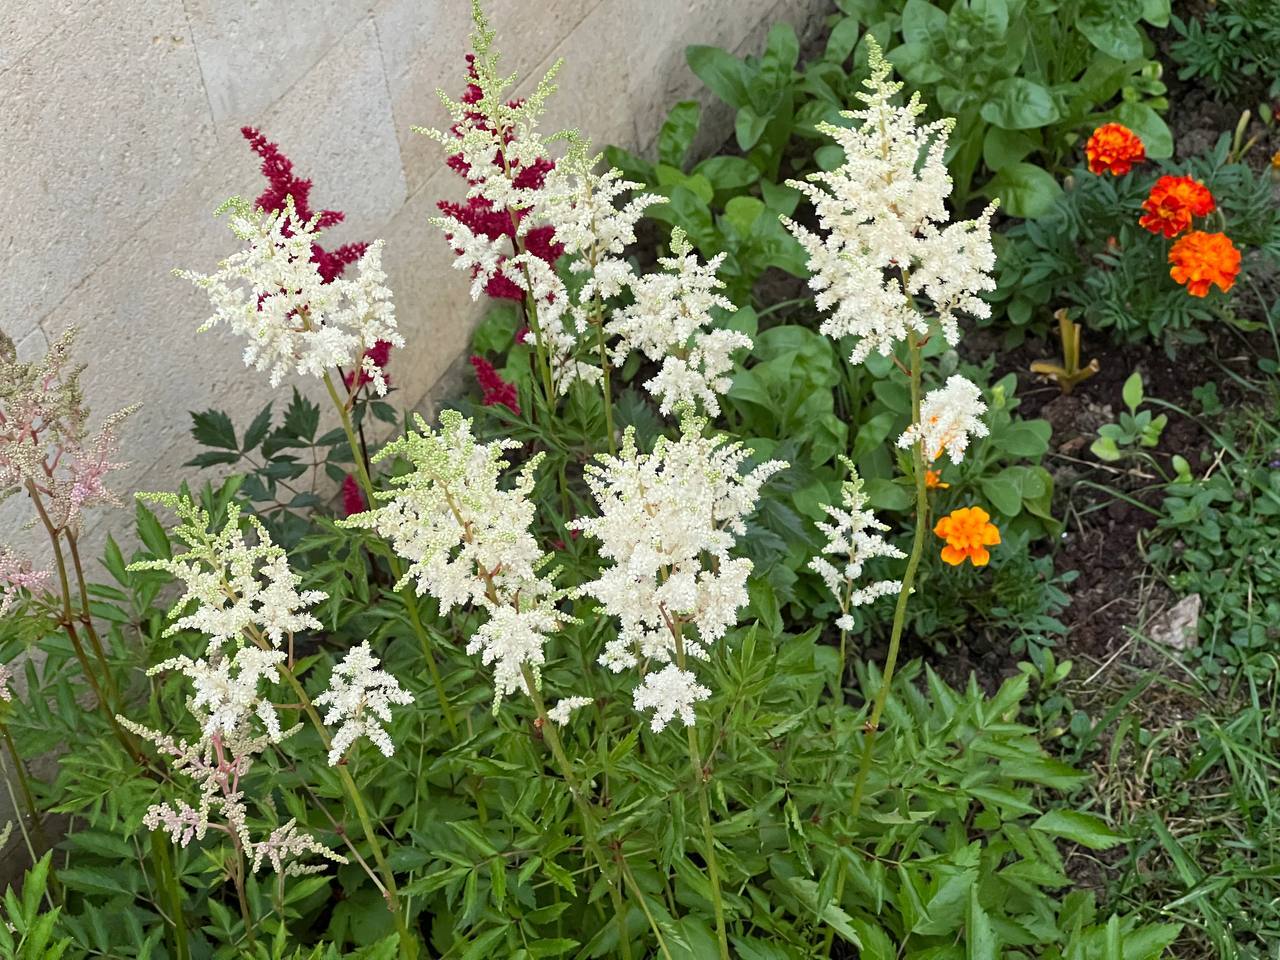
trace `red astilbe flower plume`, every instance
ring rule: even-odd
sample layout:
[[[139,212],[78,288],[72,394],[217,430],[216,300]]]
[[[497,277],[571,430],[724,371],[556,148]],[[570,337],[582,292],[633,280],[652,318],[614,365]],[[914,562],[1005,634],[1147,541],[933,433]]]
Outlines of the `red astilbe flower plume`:
[[[254,127],[245,126],[240,129],[250,147],[262,159],[261,170],[269,184],[256,200],[256,205],[264,211],[278,213],[284,209],[286,198],[292,197],[298,220],[309,221],[315,216],[317,229],[326,229],[343,221],[344,215],[341,211],[325,209],[316,214],[310,206],[310,193],[313,183],[310,179],[298,177],[294,172],[292,162],[275,143],[268,141],[264,135]],[[359,242],[342,245],[330,251],[313,242],[312,257],[325,283],[330,282],[342,274],[346,266],[357,261],[367,249],[367,243]]]
[[[474,233],[496,241],[505,237],[510,240],[514,249],[518,226],[527,214],[527,210],[510,211],[494,207],[491,201],[482,197],[471,197],[463,202],[441,201],[436,204],[441,213],[456,219]],[[555,241],[553,227],[544,225],[530,229],[522,237],[524,249],[551,265],[563,254],[563,246]],[[539,158],[525,167],[515,160],[510,162],[515,186],[527,189],[539,189],[554,166],[553,161]],[[498,269],[485,285],[485,293],[492,298],[523,302],[525,292]],[[477,103],[483,94],[476,83],[475,56],[467,53],[466,60],[470,81],[460,99],[461,104]],[[459,152],[447,158],[447,165],[474,186],[470,166]],[[487,120],[481,113],[473,112],[467,115],[477,126],[487,129]],[[455,124],[452,132],[460,137],[461,133]],[[509,144],[511,137],[507,133],[503,141]],[[511,101],[513,107],[520,101]]]
[[[487,406],[504,405],[517,415],[521,412],[518,402],[518,393],[515,385],[504,381],[490,362],[478,355],[472,355],[469,360],[475,372],[477,381],[483,392],[482,403]]]
[[[344,517],[348,517],[363,512],[368,508],[365,496],[355,476],[351,474],[347,474],[341,486],[342,506]]]

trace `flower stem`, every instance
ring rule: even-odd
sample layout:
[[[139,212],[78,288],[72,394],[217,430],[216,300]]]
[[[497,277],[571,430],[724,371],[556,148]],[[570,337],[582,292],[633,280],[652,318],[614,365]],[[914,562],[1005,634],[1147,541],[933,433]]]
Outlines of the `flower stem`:
[[[335,768],[373,854],[384,887],[387,904],[394,917],[400,942],[400,956],[405,960],[414,960],[419,952],[417,941],[409,931],[398,897],[398,891],[393,872],[383,853],[382,847],[360,790],[351,775],[346,764],[338,764]],[[315,729],[326,752],[330,750],[330,740],[325,727],[308,694],[292,671],[281,666],[280,671],[290,685]]]
[[[413,630],[418,640],[431,677],[444,718],[451,734],[456,737],[458,729],[441,677],[430,639],[423,624],[415,593],[412,585],[407,584],[399,588],[399,595],[404,603]],[[353,426],[349,411],[346,404],[337,392],[330,375],[326,372],[323,379],[331,399],[339,415],[350,446],[359,481],[363,489],[370,509],[376,505],[374,486]],[[398,585],[403,576],[403,568],[393,550],[387,550],[387,556],[395,582]]]
[[[926,484],[926,466],[922,442],[918,440],[912,447],[915,497],[915,528],[912,547],[897,600],[888,649],[880,683],[866,724],[862,750],[849,810],[850,818],[856,818],[862,803],[866,782],[872,763],[874,747],[880,720],[886,705],[895,671],[913,583],[922,555],[928,524],[928,502]],[[914,337],[909,340],[912,423],[920,423],[922,364],[921,344]],[[837,877],[832,901],[839,905],[844,889],[845,879],[844,860],[837,861]],[[822,955],[829,956],[834,934],[833,928],[827,927]]]
[[[47,843],[43,830],[42,819],[31,789],[23,760],[18,751],[6,724],[0,722],[0,735],[14,764],[14,773],[35,834],[35,845],[44,850]],[[29,839],[28,846],[33,864],[38,859]],[[21,812],[14,801],[13,805],[21,827],[22,821]],[[10,785],[11,799],[17,801],[12,795],[12,789]]]
[[[704,843],[704,855],[710,882],[718,943],[722,960],[730,960],[730,956],[720,877],[704,769],[696,729],[691,725],[686,725],[687,742],[692,774],[698,795]],[[664,618],[674,638],[677,667],[685,671],[686,658],[682,636],[682,626],[679,620],[666,615],[664,609]]]
[[[522,675],[539,720],[544,738],[550,748],[562,775],[579,810],[583,826],[584,841],[596,859],[606,880],[615,911],[620,918],[619,940],[625,957],[630,958],[630,943],[625,926],[625,911],[621,893],[607,869],[609,861],[596,839],[597,823],[594,810],[583,794],[554,724],[550,719],[530,666],[522,665]],[[655,919],[649,910],[643,894],[626,865],[624,856],[620,856],[622,878],[646,915],[663,957],[673,960]]]
[[[176,960],[190,960],[190,951],[182,903],[182,891],[174,870],[169,848],[170,841],[163,832],[152,832],[151,837],[151,852],[158,876],[158,881],[166,902],[165,908],[168,914],[172,952]]]
[[[598,314],[595,320],[597,336],[597,343],[602,371],[602,392],[606,425],[608,448],[611,456],[616,455],[616,439],[612,405],[611,366],[607,352],[603,328],[603,320]]]

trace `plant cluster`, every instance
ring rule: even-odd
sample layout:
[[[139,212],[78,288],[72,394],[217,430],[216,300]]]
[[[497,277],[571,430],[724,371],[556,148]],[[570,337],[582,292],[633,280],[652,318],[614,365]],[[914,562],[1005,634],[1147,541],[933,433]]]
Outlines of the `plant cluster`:
[[[1266,0],[1220,0],[1204,9],[1200,16],[1172,16],[1172,25],[1179,35],[1170,48],[1171,56],[1178,65],[1178,78],[1184,80],[1197,79],[1204,83],[1220,99],[1227,100],[1251,93],[1273,99],[1280,95],[1280,10]]]
[[[374,957],[735,956],[1158,956],[1178,928],[1109,913],[1071,885],[1059,841],[1105,850],[1124,839],[1089,811],[1045,803],[1086,776],[1048,756],[1018,715],[1029,688],[1024,674],[986,695],[974,681],[959,690],[916,662],[898,668],[908,631],[946,580],[1004,564],[1008,545],[1050,528],[1046,424],[1018,420],[1012,379],[981,389],[987,371],[959,366],[960,318],[985,315],[995,261],[986,213],[952,220],[946,158],[953,122],[927,119],[918,95],[905,103],[874,40],[858,108],[817,129],[840,149],[840,162],[786,188],[796,201],[777,227],[801,253],[821,327],[769,326],[727,294],[724,255],[699,256],[681,228],[649,270],[626,254],[648,195],[619,203],[636,185],[598,164],[580,137],[543,137],[537,120],[555,85],[546,77],[525,101],[509,99],[490,30],[478,9],[466,90],[443,132],[469,193],[437,222],[473,292],[512,304],[479,335],[502,369],[477,353],[481,403],[414,424],[379,449],[359,428],[387,390],[387,349],[403,343],[375,243],[330,254],[316,240],[334,215],[307,207],[308,184],[261,134],[246,132],[273,186],[256,204],[226,204],[240,249],[209,274],[181,272],[209,293],[217,323],[246,341],[245,359],[277,385],[294,376],[321,380],[339,433],[317,436],[321,410],[296,393],[280,427],[267,407],[242,434],[219,412],[198,414],[194,431],[213,448],[198,464],[252,468],[216,487],[139,496],[133,561],[111,541],[102,562],[114,584],[86,584],[74,547],[77,511],[103,499],[111,430],[90,443],[64,340],[42,364],[6,362],[20,388],[0,395],[9,470],[74,559],[74,580],[59,552],[56,586],[6,552],[3,597],[21,616],[2,619],[6,779],[21,795],[32,874],[4,903],[3,942],[19,956]],[[850,657],[862,613],[881,605],[887,652],[881,668]],[[340,516],[296,481],[323,468],[343,485]],[[74,821],[57,859],[39,858],[40,831],[54,810]],[[67,746],[52,783],[32,775],[26,762],[61,743]],[[151,506],[177,516],[168,529]]]
[[[1238,296],[1258,296],[1249,281],[1249,270],[1266,270],[1280,258],[1280,213],[1272,200],[1270,180],[1239,160],[1230,134],[1223,134],[1213,150],[1178,167],[1160,164],[1150,170],[1142,141],[1129,129],[1112,123],[1097,129],[1086,146],[1087,168],[1078,168],[1069,179],[1069,188],[1049,213],[1013,226],[999,238],[999,286],[990,299],[1011,326],[1010,335],[1046,329],[1049,311],[1065,304],[1090,330],[1104,330],[1121,343],[1153,339],[1169,347],[1205,342],[1209,322],[1225,320],[1246,329],[1251,322],[1239,316]],[[1270,305],[1262,301],[1263,316],[1270,315]]]

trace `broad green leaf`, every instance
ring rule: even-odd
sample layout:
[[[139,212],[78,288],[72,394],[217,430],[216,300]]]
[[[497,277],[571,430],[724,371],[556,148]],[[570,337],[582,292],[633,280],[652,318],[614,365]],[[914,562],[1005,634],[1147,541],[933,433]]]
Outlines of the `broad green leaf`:
[[[1019,162],[1010,165],[999,171],[986,188],[989,194],[993,194],[1000,200],[1002,211],[1012,216],[1027,218],[1034,218],[1047,213],[1062,194],[1062,188],[1048,171],[1034,164]]]
[[[752,73],[744,63],[724,50],[717,47],[701,45],[692,45],[686,48],[686,59],[691,69],[703,82],[714,93],[723,101],[738,110],[750,104],[749,90]]]
[[[1060,113],[1049,90],[1037,83],[1021,77],[1010,77],[996,83],[988,93],[980,111],[982,118],[993,125],[1010,130],[1027,130],[1046,126],[1059,119]]]
[[[1122,389],[1122,399],[1131,412],[1135,412],[1144,400],[1144,383],[1140,372],[1135,370],[1126,380]]]
[[[1126,101],[1120,104],[1114,112],[1115,119],[1132,129],[1142,140],[1148,157],[1155,159],[1165,159],[1171,157],[1173,152],[1173,138],[1169,127],[1156,111],[1148,105]]]

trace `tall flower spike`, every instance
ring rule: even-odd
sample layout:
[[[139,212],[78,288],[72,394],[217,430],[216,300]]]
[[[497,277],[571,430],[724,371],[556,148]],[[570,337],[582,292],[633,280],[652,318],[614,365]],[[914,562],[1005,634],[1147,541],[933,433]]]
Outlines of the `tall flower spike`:
[[[454,410],[442,411],[438,434],[418,416],[416,430],[384,447],[376,457],[396,456],[408,460],[413,470],[392,480],[400,488],[378,494],[383,503],[378,508],[343,520],[341,525],[371,529],[390,541],[395,552],[410,563],[402,583],[413,582],[419,595],[435,596],[444,615],[456,606],[471,606],[487,610],[490,618],[471,639],[466,650],[494,668],[495,710],[504,695],[525,690],[523,672],[526,666],[536,672],[543,662],[543,649],[548,635],[569,619],[554,606],[562,594],[541,571],[545,559],[530,529],[536,509],[531,497],[539,455],[526,462],[509,488],[501,486],[507,465],[503,451],[521,446],[517,441],[476,442],[469,421]]]
[[[743,475],[740,468],[751,452],[734,442],[703,436],[704,419],[684,418],[679,440],[659,439],[652,454],[638,452],[633,430],[627,430],[618,456],[603,455],[586,469],[586,481],[599,507],[599,517],[576,519],[569,525],[600,541],[599,554],[607,562],[598,579],[581,587],[583,593],[598,600],[606,614],[620,620],[619,636],[608,643],[599,662],[615,672],[638,666],[647,675],[650,662],[681,661],[680,674],[687,673],[684,657],[707,659],[710,644],[722,638],[748,600],[746,584],[752,561],[730,556],[737,536],[745,532],[744,518],[754,510],[762,483],[787,465],[779,461],[766,461]],[[637,709],[655,709],[655,729],[660,729],[673,715],[692,720],[691,703],[702,698],[690,672],[687,681],[666,670],[661,679],[645,680],[635,694]]]
[[[891,69],[873,38],[868,37],[871,77],[863,83],[868,92],[858,94],[866,108],[841,115],[860,124],[850,127],[822,124],[818,127],[842,148],[846,161],[835,170],[812,174],[807,182],[790,182],[813,203],[821,232],[817,234],[784,216],[783,222],[806,251],[818,310],[829,313],[819,329],[831,338],[854,337],[850,363],[860,363],[874,351],[888,356],[898,341],[928,332],[928,320],[912,298],[928,297],[947,341],[954,345],[958,339],[957,312],[985,318],[991,310],[978,294],[994,288],[994,252],[989,238],[993,204],[976,220],[948,224],[946,201],[953,187],[944,160],[953,120],[919,123],[924,108],[916,93],[904,107],[892,105],[903,84],[890,81]]]
[[[852,461],[842,456],[851,478],[842,484],[842,502],[840,507],[827,505],[823,507],[833,523],[817,522],[817,528],[828,537],[821,554],[811,561],[809,567],[819,574],[838,602],[842,613],[837,625],[842,631],[853,627],[851,608],[871,603],[879,597],[900,591],[902,582],[895,580],[877,580],[859,586],[867,562],[878,557],[904,559],[907,555],[886,541],[880,533],[889,529],[866,506],[868,499]],[[827,559],[828,555],[838,558],[839,566]]]
[[[100,504],[119,505],[119,501],[106,486],[106,475],[124,465],[111,461],[117,446],[116,432],[121,422],[138,408],[134,404],[107,417],[95,435],[88,430],[89,411],[78,379],[85,366],[71,363],[71,353],[78,330],[70,328],[52,344],[42,361],[19,362],[12,342],[0,332],[0,500],[19,492],[38,494],[53,527],[79,530],[84,510]]]
[[[265,528],[252,516],[245,518],[257,541],[250,545],[241,524],[239,506],[229,505],[223,528],[213,532],[209,514],[186,495],[138,494],[140,500],[165,505],[177,514],[180,522],[172,534],[190,549],[169,559],[139,561],[129,565],[128,570],[164,570],[185,584],[187,588],[169,613],[171,617],[184,612],[164,631],[166,636],[188,628],[208,635],[210,651],[215,652],[228,642],[238,646],[255,632],[278,648],[291,635],[303,629],[321,629],[319,621],[305,609],[327,598],[323,591],[297,591],[300,579],[290,568],[285,550],[273,544]]]
[[[148,676],[168,671],[179,671],[192,681],[194,692],[188,703],[188,709],[201,720],[202,730],[206,736],[219,735],[231,739],[245,732],[252,716],[260,718],[270,742],[279,743],[284,736],[270,699],[261,695],[258,687],[263,680],[270,684],[280,681],[278,666],[288,658],[283,651],[262,649],[245,645],[231,656],[215,653],[210,661],[179,656],[162,662],[148,670]]]
[[[918,441],[922,442],[926,459],[935,460],[945,452],[957,464],[961,462],[971,437],[986,437],[989,430],[980,418],[987,409],[979,388],[963,376],[952,375],[943,387],[929,392],[921,403],[920,422],[910,426],[898,439],[898,446],[905,449]]]
[[[206,275],[184,270],[174,271],[207,292],[215,312],[200,329],[204,331],[224,322],[235,334],[246,337],[244,364],[269,373],[271,386],[276,387],[291,369],[304,376],[322,377],[335,366],[358,366],[378,394],[386,394],[385,375],[369,352],[381,341],[401,348],[405,343],[397,331],[391,296],[381,264],[381,240],[368,245],[358,262],[354,279],[336,277],[326,281],[312,255],[318,220],[301,221],[291,200],[286,200],[283,211],[267,213],[234,197],[217,210],[218,215],[230,210],[229,226],[235,236],[248,246],[222,261],[217,272]]]

